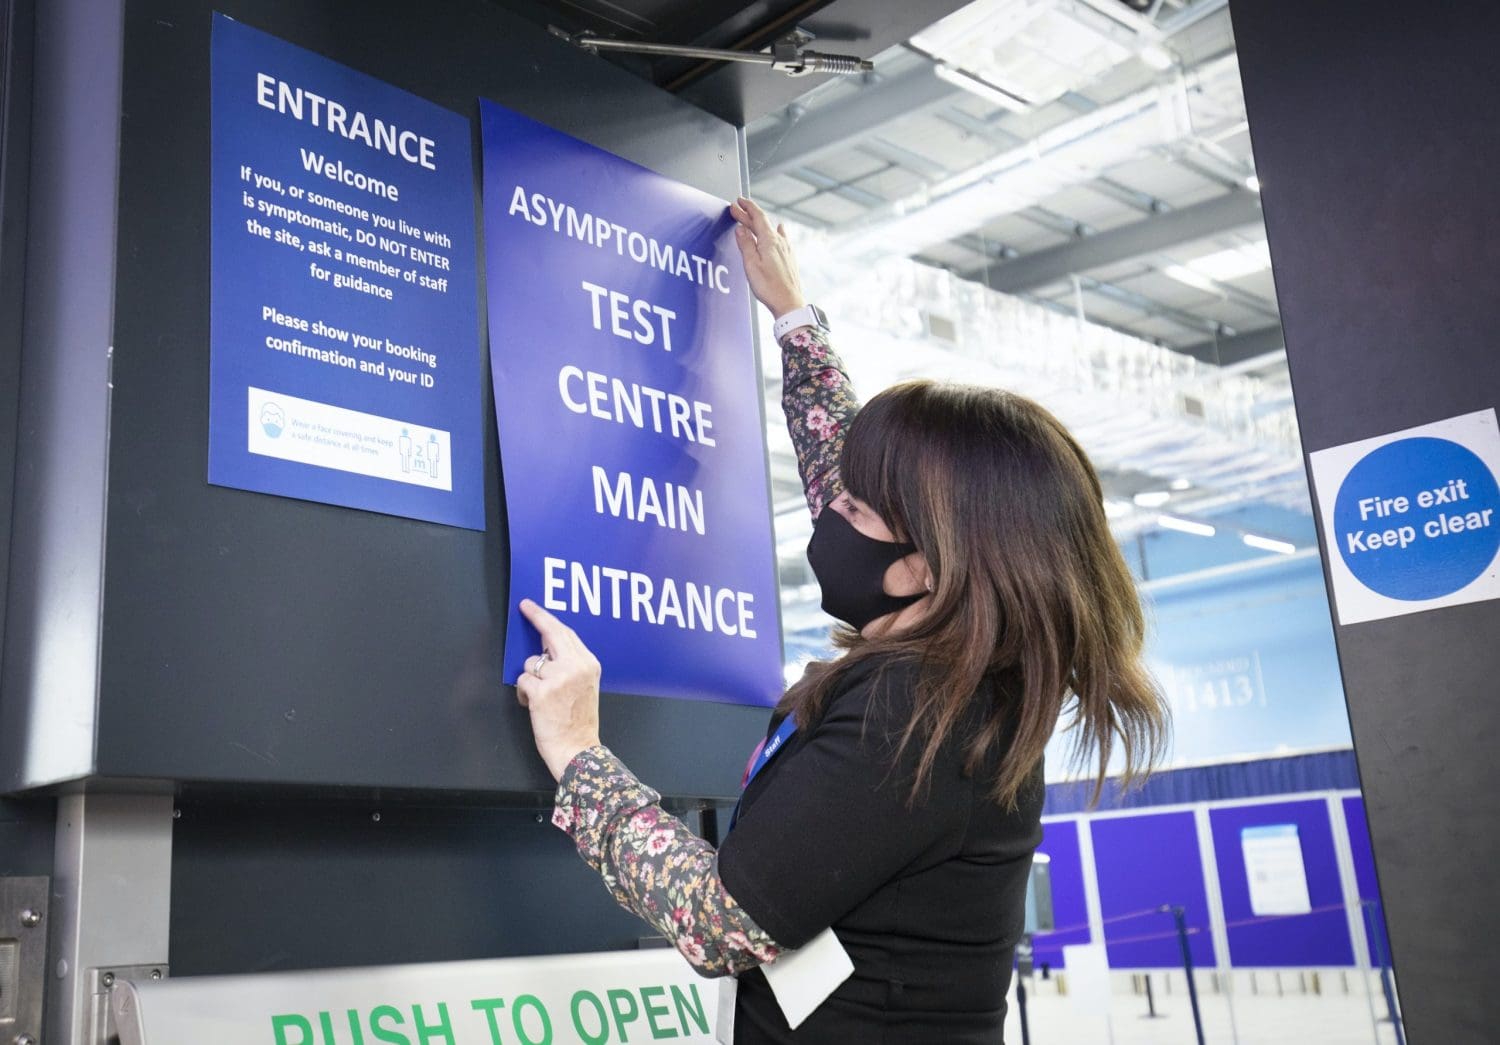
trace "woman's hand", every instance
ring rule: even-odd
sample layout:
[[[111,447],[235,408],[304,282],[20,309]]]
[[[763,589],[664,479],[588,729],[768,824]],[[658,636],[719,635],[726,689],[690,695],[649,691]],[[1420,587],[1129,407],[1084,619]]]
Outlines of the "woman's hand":
[[[559,779],[576,754],[599,743],[599,684],[602,671],[599,662],[571,628],[531,600],[522,600],[518,607],[541,635],[544,653],[527,659],[524,673],[516,682],[518,702],[529,709],[537,749],[555,779]]]
[[[737,221],[736,239],[742,255],[749,284],[756,298],[769,309],[775,318],[806,305],[797,270],[795,259],[783,225],[772,227],[764,211],[748,198],[741,197],[730,206],[730,214]]]

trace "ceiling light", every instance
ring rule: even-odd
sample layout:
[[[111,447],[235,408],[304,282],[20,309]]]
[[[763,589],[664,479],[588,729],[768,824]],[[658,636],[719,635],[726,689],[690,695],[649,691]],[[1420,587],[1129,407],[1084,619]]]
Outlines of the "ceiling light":
[[[1191,480],[1186,478],[1179,478],[1170,483],[1170,489],[1175,492],[1180,492],[1185,491],[1191,488],[1193,484]]]
[[[1154,508],[1162,506],[1170,500],[1172,494],[1167,491],[1148,491],[1134,495],[1133,500],[1136,505],[1143,508]]]
[[[1261,182],[1257,175],[1252,174],[1245,179],[1243,184],[1248,191],[1259,193],[1261,190]]]
[[[1196,259],[1187,264],[1192,270],[1211,279],[1223,281],[1234,279],[1271,268],[1268,243],[1263,240],[1257,243],[1222,251]]]
[[[1262,241],[1251,245],[1219,251],[1196,259],[1184,265],[1168,265],[1161,268],[1164,274],[1181,283],[1209,293],[1220,293],[1218,284],[1267,270],[1271,267],[1268,242]]]
[[[1132,513],[1133,509],[1129,503],[1111,499],[1106,499],[1102,502],[1107,519],[1120,519]]]
[[[1212,525],[1169,515],[1158,515],[1157,523],[1163,528],[1204,537],[1212,537],[1216,535],[1216,528]]]
[[[1146,64],[1156,70],[1163,71],[1170,69],[1175,65],[1175,58],[1169,51],[1158,45],[1152,44],[1144,47],[1139,51],[1139,57]]]
[[[1287,555],[1295,553],[1297,549],[1293,543],[1261,536],[1250,533],[1244,533],[1241,538],[1244,544],[1251,547]]]
[[[1169,265],[1162,269],[1163,273],[1169,277],[1188,286],[1213,294],[1219,293],[1219,289],[1211,278],[1205,276],[1186,266],[1180,265]]]
[[[1029,111],[1030,107],[1026,100],[1013,95],[990,83],[968,72],[945,63],[940,62],[934,65],[934,71],[938,78],[982,98],[999,107],[1013,112],[1022,113]]]

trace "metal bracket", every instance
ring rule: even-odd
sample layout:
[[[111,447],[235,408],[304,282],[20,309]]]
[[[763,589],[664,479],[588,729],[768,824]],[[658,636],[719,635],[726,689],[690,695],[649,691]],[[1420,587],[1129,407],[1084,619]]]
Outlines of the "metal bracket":
[[[840,68],[829,70],[846,75],[865,70],[861,67],[850,67],[843,64],[847,56],[820,55],[816,52],[807,50],[807,46],[816,36],[805,29],[798,28],[773,42],[770,49],[772,59],[771,68],[781,71],[790,76],[800,76],[814,70],[818,57],[838,59]]]
[[[857,56],[825,53],[808,50],[804,46],[814,38],[810,32],[798,29],[775,41],[769,51],[742,51],[619,40],[599,36],[589,31],[574,34],[555,26],[549,26],[549,32],[585,50],[595,53],[606,51],[764,65],[792,76],[814,73],[837,75],[854,75],[874,70],[873,62]]]
[[[40,1041],[46,979],[47,921],[50,880],[45,877],[0,877],[0,1041],[8,1045],[36,1045]]]
[[[153,970],[165,977],[169,942],[172,816],[172,796],[107,793],[79,793],[60,796],[54,867],[50,974],[46,1016],[48,1045],[99,1045],[110,1032],[107,1012],[109,984],[128,975],[148,983]]]
[[[119,1032],[116,1027],[111,997],[117,982],[162,980],[168,975],[169,967],[164,963],[149,965],[117,966],[89,970],[88,982],[91,1000],[85,1041],[90,1045],[110,1045],[119,1041]]]

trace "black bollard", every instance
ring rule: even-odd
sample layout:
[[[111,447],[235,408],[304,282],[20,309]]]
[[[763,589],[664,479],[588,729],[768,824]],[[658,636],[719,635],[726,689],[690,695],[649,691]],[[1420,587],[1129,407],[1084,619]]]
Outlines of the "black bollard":
[[[1016,974],[1016,984],[1018,1011],[1021,1033],[1022,1045],[1030,1045],[1029,1026],[1026,999],[1025,981],[1033,970],[1033,953],[1031,933],[1024,933],[1016,948],[1017,963]]]
[[[1173,915],[1179,940],[1196,1035],[1197,1045],[1206,1045],[1198,998],[1193,973],[1192,961],[1185,919],[1185,910],[1182,906],[1168,905],[1161,908],[1163,912],[1169,912]]]
[[[1146,995],[1148,1002],[1148,1013],[1141,1018],[1151,1019],[1164,1018],[1164,1014],[1159,1014],[1155,1008],[1152,982],[1150,973],[1144,974]]]
[[[1026,993],[1023,979],[1017,978],[1017,993],[1018,1011],[1021,1033],[1022,1045],[1030,1045],[1029,1027],[1026,1003]]]

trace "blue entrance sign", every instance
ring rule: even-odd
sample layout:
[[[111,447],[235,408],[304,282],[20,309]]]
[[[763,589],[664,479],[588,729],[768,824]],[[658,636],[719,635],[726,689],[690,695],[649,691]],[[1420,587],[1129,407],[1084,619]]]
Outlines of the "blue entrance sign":
[[[1340,623],[1344,625],[1500,597],[1500,424],[1492,408],[1361,441],[1314,452],[1310,459],[1327,553],[1326,560]]]
[[[1480,576],[1500,552],[1500,487],[1486,465],[1472,450],[1446,439],[1420,437],[1387,444],[1369,453],[1350,471],[1339,490],[1334,511],[1335,533],[1339,553],[1352,574],[1373,591],[1400,600],[1427,600],[1457,592]]]
[[[512,605],[526,595],[566,617],[603,665],[603,686],[614,692],[761,705],[772,703],[781,690],[780,634],[760,392],[751,331],[751,304],[725,203],[489,102],[481,102],[487,285],[493,378],[510,533]],[[513,679],[538,647],[537,637],[513,607],[507,631],[504,671]]]
[[[469,121],[453,112],[217,14],[212,44],[212,281],[209,482],[222,485],[483,530],[483,402]]]

